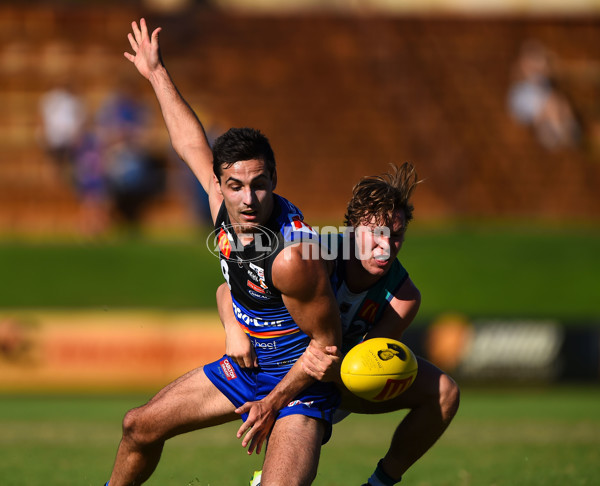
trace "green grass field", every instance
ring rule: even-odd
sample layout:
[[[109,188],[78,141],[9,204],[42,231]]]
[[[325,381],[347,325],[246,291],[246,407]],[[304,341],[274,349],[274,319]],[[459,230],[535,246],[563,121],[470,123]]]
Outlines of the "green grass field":
[[[587,228],[563,230],[493,226],[434,229],[413,226],[400,256],[423,295],[423,302],[416,325],[428,322],[444,312],[460,312],[468,316],[557,318],[567,324],[581,320],[599,321],[598,276],[600,272],[600,230]],[[600,478],[600,387],[529,389],[477,389],[472,386],[463,391],[461,409],[453,424],[437,445],[409,471],[402,484],[421,486],[551,486],[596,485]],[[53,242],[39,243],[11,240],[0,241],[0,316],[11,309],[93,309],[128,308],[175,310],[214,307],[214,290],[222,281],[215,258],[206,250],[204,233],[195,239],[117,238],[101,243]],[[42,486],[103,485],[110,472],[120,434],[120,422],[127,409],[142,404],[150,395],[121,396],[0,395],[0,486],[38,485]],[[168,442],[160,466],[148,485],[214,486],[247,485],[253,470],[259,469],[263,456],[247,456],[235,436],[238,423],[178,437]],[[385,450],[400,414],[371,417],[352,416],[336,428],[331,441],[323,450],[316,486],[362,485]]]
[[[600,270],[600,230],[587,228],[565,230],[495,226],[442,229],[426,229],[415,226],[410,229],[400,258],[424,296],[418,320],[428,320],[444,312],[459,312],[471,317],[552,317],[567,320],[598,318],[600,311],[597,280]],[[199,233],[195,239],[188,238],[177,241],[150,239],[116,239],[103,243],[29,243],[14,241],[0,242],[0,265],[3,277],[0,281],[0,308],[105,308],[109,307],[158,308],[214,308],[214,290],[222,281],[216,258],[206,250],[206,231]]]
[[[568,388],[544,389],[463,389],[461,409],[447,432],[431,451],[406,474],[402,484],[421,486],[556,486],[596,485],[600,476],[600,388]],[[4,396],[0,397],[0,481],[3,486],[39,485],[50,486],[87,485],[100,486],[109,475],[120,434],[120,420],[126,410],[147,400],[144,396],[111,397],[95,396],[68,397],[62,396]],[[161,463],[148,485],[207,486],[247,485],[253,469],[260,469],[262,456],[247,456],[234,435],[239,424],[235,423],[175,438],[168,442]],[[316,486],[337,486],[358,485],[369,475],[386,448],[391,433],[402,414],[371,416],[351,416],[335,428],[332,440],[323,449]]]

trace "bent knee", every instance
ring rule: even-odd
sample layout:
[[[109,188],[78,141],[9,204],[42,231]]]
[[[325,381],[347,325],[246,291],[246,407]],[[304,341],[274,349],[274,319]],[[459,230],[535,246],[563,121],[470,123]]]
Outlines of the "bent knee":
[[[449,376],[443,373],[440,378],[440,391],[439,389],[440,405],[444,420],[448,422],[451,421],[456,414],[458,410],[460,402],[460,390],[456,382]]]
[[[152,433],[152,428],[148,421],[144,412],[144,407],[138,407],[127,412],[123,420],[122,427],[124,439],[135,443],[140,446],[148,445],[158,440],[155,434]]]

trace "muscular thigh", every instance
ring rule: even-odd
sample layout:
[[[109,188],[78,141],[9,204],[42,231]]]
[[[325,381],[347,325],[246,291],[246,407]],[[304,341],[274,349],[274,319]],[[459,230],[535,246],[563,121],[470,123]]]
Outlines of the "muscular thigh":
[[[228,422],[240,418],[234,413],[235,407],[208,379],[201,367],[187,373],[168,385],[160,391],[145,405],[139,409],[146,422],[150,423],[157,434],[163,437],[168,438],[182,433]]]
[[[284,485],[288,486],[310,484],[316,474],[324,431],[326,427],[322,420],[297,414],[287,416],[277,420],[270,437],[263,466],[263,484],[268,485]]]
[[[384,413],[404,409],[408,409],[416,407],[425,402],[439,395],[440,391],[440,381],[441,377],[444,373],[434,365],[421,357],[417,357],[419,367],[417,376],[409,389],[394,399],[383,402],[371,402],[357,397],[346,390],[344,391],[340,408],[355,413],[364,413],[369,414]]]

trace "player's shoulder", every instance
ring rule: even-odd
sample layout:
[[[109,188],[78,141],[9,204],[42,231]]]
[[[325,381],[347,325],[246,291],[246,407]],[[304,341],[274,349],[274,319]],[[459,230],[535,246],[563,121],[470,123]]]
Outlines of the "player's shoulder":
[[[318,245],[304,242],[290,245],[285,248],[278,254],[273,262],[271,273],[273,283],[278,290],[283,294],[299,294],[308,293],[318,287],[323,280],[329,281],[329,271],[324,260],[320,258]]]
[[[397,281],[400,280],[405,281],[408,276],[408,272],[399,260],[396,258],[393,263],[388,273],[388,279]]]
[[[391,267],[386,276],[384,286],[386,288],[388,295],[388,301],[391,296],[395,296],[404,287],[406,283],[410,281],[410,277],[408,272],[397,258],[393,263]]]
[[[317,233],[309,224],[305,222],[303,214],[299,208],[285,198],[277,194],[273,194],[274,198],[274,216],[275,224],[285,243],[300,242],[306,240],[311,240],[317,237]]]

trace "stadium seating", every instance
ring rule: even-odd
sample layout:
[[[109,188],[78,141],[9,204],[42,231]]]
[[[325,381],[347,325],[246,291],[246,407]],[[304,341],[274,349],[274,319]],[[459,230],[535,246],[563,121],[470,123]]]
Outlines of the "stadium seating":
[[[508,217],[561,220],[600,218],[600,159],[598,133],[600,110],[596,95],[600,86],[599,20],[582,18],[522,18],[364,17],[327,15],[284,17],[229,14],[198,6],[182,16],[147,16],[150,26],[162,25],[161,43],[169,69],[187,100],[219,131],[230,126],[253,126],[262,129],[270,138],[279,162],[279,191],[301,206],[310,220],[340,223],[352,185],[363,175],[384,171],[389,162],[413,161],[425,182],[416,193],[417,217],[421,219]],[[130,48],[126,39],[130,22],[140,14],[130,6],[50,8],[49,6],[0,5],[0,231],[70,231],[77,227],[78,200],[71,187],[55,174],[36,137],[39,99],[55,75],[67,72],[91,107],[97,107],[115,79],[133,69],[121,54]],[[516,125],[507,114],[506,101],[510,70],[522,40],[536,37],[556,53],[564,68],[560,79],[584,125],[584,142],[581,147],[553,152],[542,148],[526,128]],[[181,167],[170,158],[167,191],[149,209],[144,222],[161,226],[191,224],[189,203],[177,182]],[[167,153],[168,139],[150,88],[141,77],[134,80],[156,115],[150,138],[154,150]]]

